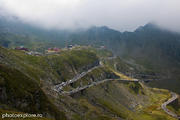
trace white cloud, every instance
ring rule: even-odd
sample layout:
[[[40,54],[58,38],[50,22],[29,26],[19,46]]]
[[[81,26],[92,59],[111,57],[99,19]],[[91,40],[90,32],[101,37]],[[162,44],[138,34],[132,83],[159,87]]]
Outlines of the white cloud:
[[[140,25],[146,24],[147,22],[154,21],[165,27],[178,31],[180,31],[180,0],[0,0],[0,7],[5,10],[14,15],[19,17],[21,19],[26,22],[38,24],[47,27],[66,28],[87,27],[93,25],[99,25],[97,26],[105,25],[122,31],[127,30],[133,30]]]

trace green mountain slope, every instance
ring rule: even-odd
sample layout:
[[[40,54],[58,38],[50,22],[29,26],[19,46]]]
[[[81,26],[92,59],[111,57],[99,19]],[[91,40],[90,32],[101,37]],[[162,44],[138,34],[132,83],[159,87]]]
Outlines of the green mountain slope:
[[[56,55],[51,55],[47,57],[45,56],[30,56],[21,51],[12,50],[8,50],[4,48],[0,47],[0,87],[2,92],[0,101],[1,101],[1,109],[14,110],[23,112],[34,113],[42,113],[45,117],[49,116],[51,118],[62,119],[66,119],[63,112],[54,105],[52,99],[51,101],[43,91],[44,87],[47,87],[49,82],[53,84],[61,82],[70,78],[79,71],[86,69],[92,66],[85,66],[91,64],[96,64],[97,58],[94,54],[85,50],[81,52],[82,51],[77,51],[65,52],[58,56]],[[51,61],[51,64],[47,61]],[[79,58],[79,53],[81,55]]]
[[[151,82],[150,85],[157,87],[165,88],[170,89],[179,93],[180,93],[180,90],[178,86],[180,77],[179,75],[180,71],[180,63],[179,65],[180,57],[180,34],[166,30],[165,30],[154,24],[150,23],[146,25],[138,28],[138,29],[133,32],[123,32],[123,33],[110,29],[107,27],[93,27],[85,31],[77,32],[71,35],[69,41],[73,44],[86,44],[94,46],[104,46],[118,56],[119,56],[129,62],[134,62],[131,64],[138,64],[144,67],[150,71],[153,71],[159,74],[160,74],[161,78],[160,81]]]
[[[170,94],[168,90],[153,89],[145,86],[147,84],[153,87],[164,88],[180,93],[180,87],[179,89],[180,79],[180,34],[165,30],[153,24],[148,24],[139,28],[133,32],[119,32],[106,27],[92,27],[86,30],[69,31],[61,30],[47,30],[22,23],[17,20],[8,20],[0,17],[0,44],[6,48],[0,47],[0,94],[0,111],[9,111],[35,113],[33,112],[43,113],[45,117],[59,120],[60,119],[111,119],[156,120],[174,120],[161,110],[161,104],[169,98]],[[130,75],[135,77],[139,74],[156,76],[159,79],[145,84],[141,83],[110,81],[99,84],[82,90],[71,95],[65,95],[59,94],[53,90],[54,86],[72,79],[77,75],[94,67],[99,65],[101,59],[104,65],[88,73],[83,77],[72,84],[67,85],[63,90],[72,91],[95,82],[99,82],[105,79],[116,79],[118,74],[120,79],[123,76]],[[68,44],[90,45],[97,48],[85,47],[69,50],[63,50],[59,53],[50,55],[45,55],[37,56],[29,55],[25,52],[7,48],[12,48],[23,45],[31,50],[44,52],[45,49],[56,46],[61,47]],[[178,108],[173,105],[169,107],[178,113]],[[108,58],[113,56],[112,53],[118,57],[107,60]],[[105,46],[105,50],[99,47],[101,46]],[[146,77],[141,76],[141,78],[146,79]]]
[[[109,120],[120,119],[145,120],[143,119],[152,120],[157,120],[161,119],[166,120],[175,120],[161,110],[160,106],[164,101],[170,97],[169,91],[149,88],[140,82],[112,81],[102,83],[80,91],[70,95],[63,95],[53,90],[53,87],[57,84],[70,80],[79,73],[86,71],[98,65],[97,61],[105,55],[103,59],[105,59],[107,54],[104,54],[105,51],[99,52],[91,48],[87,48],[68,50],[63,51],[57,54],[51,55],[36,56],[28,55],[24,52],[0,47],[0,92],[2,93],[0,97],[0,111],[9,111],[31,113],[42,113],[44,117],[58,120],[63,119],[83,120],[86,119],[105,119]],[[95,82],[101,81],[105,79],[114,79],[118,76],[107,66],[101,66],[91,71],[81,78],[69,86],[69,88],[64,88],[67,90],[81,86],[88,85],[91,80]]]
[[[176,84],[180,84],[179,80],[180,78],[179,74],[180,70],[179,71],[180,65],[179,66],[180,56],[180,34],[165,30],[154,24],[150,23],[146,25],[139,28],[133,32],[124,32],[122,33],[118,31],[109,28],[105,26],[103,27],[92,27],[88,29],[72,31],[64,30],[47,30],[37,27],[30,25],[25,24],[18,20],[9,20],[0,16],[0,45],[7,47],[12,48],[23,45],[28,48],[32,50],[44,52],[44,50],[50,47],[61,47],[65,46],[69,44],[90,45],[97,47],[104,46],[115,54],[126,60],[130,61],[134,61],[134,63],[144,66],[144,67],[161,75],[162,77],[160,81],[152,82],[150,83],[152,86],[166,88],[180,93],[180,90]]]

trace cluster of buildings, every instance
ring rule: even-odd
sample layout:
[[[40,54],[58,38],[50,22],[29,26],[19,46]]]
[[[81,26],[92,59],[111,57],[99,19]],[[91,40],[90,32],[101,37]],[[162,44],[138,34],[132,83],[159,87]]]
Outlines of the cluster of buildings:
[[[49,54],[58,53],[62,51],[62,49],[55,47],[53,48],[48,48],[48,50],[46,50],[46,54]],[[72,49],[73,49],[74,46],[73,45],[69,45],[65,48],[69,50]]]
[[[27,55],[31,55],[38,56],[42,55],[42,53],[37,52],[29,50],[30,49],[23,47],[25,46],[19,46],[14,49],[17,50],[25,51]],[[60,52],[63,51],[63,49],[55,47],[53,48],[47,48],[49,49],[45,50],[45,54],[55,54]],[[78,45],[73,45],[75,46],[71,45],[69,45],[65,47],[64,50],[71,50],[72,49],[76,47],[81,47]]]
[[[17,50],[25,51],[27,55],[31,55],[38,56],[43,55],[41,53],[37,52],[31,51],[27,48],[26,48],[23,46],[19,46],[14,49]]]

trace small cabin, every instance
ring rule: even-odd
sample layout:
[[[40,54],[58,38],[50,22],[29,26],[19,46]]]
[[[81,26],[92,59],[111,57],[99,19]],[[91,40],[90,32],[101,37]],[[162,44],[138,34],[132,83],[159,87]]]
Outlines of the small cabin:
[[[16,47],[15,50],[20,50],[25,51],[29,51],[29,49],[28,48],[20,47]]]
[[[73,45],[68,45],[67,47],[68,49],[72,49],[73,47]]]
[[[105,46],[100,46],[100,49],[105,49],[107,47]]]
[[[45,52],[50,53],[56,53],[61,51],[61,49],[54,47],[56,48],[47,48],[49,49]]]

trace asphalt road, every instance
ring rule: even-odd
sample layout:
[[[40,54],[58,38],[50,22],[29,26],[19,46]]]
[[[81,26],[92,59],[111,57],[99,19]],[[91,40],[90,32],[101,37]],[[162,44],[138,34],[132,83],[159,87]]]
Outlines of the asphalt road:
[[[63,94],[70,95],[78,92],[83,90],[97,85],[108,81],[116,81],[114,80],[119,81],[124,81],[133,82],[137,82],[137,80],[130,80],[116,79],[104,79],[106,80],[96,81],[98,82],[93,82],[89,85],[86,85],[82,87],[79,87],[71,91],[64,91],[60,93]]]
[[[178,95],[175,93],[171,92],[172,97],[167,101],[162,104],[161,107],[166,113],[175,118],[180,119],[180,117],[178,117],[178,115],[168,109],[167,110],[167,105],[174,101],[174,100],[178,99]]]
[[[86,85],[82,87],[75,88],[74,90],[70,91],[63,91],[63,87],[64,87],[70,84],[75,82],[80,79],[86,75],[90,72],[94,70],[95,69],[99,68],[99,67],[103,66],[102,62],[100,61],[98,66],[96,66],[92,68],[85,72],[85,71],[77,75],[70,80],[69,80],[65,82],[63,82],[59,84],[54,86],[53,90],[61,94],[68,94],[68,95],[78,92],[82,90],[93,86],[98,84],[106,82],[106,81],[117,80],[123,81],[138,82],[138,80],[136,79],[129,80],[119,79],[107,79],[95,82],[93,82],[89,85]],[[110,58],[108,59],[114,59],[114,57]]]
[[[114,79],[107,79],[95,82],[93,82],[89,85],[86,85],[82,87],[75,88],[74,90],[70,91],[63,91],[62,89],[63,87],[75,82],[86,75],[87,74],[97,68],[101,66],[102,66],[101,60],[99,65],[92,68],[85,72],[81,72],[83,73],[76,75],[73,79],[66,81],[68,82],[63,82],[55,86],[54,87],[54,91],[59,92],[57,93],[63,94],[70,95],[78,92],[87,88],[89,88],[102,83],[109,81],[116,80],[125,81],[134,82],[138,82],[138,80],[137,79],[131,80]],[[165,112],[171,116],[180,120],[180,116],[179,118],[178,115],[168,109],[167,108],[166,106],[175,100],[178,99],[178,95],[175,93],[171,92],[172,97],[167,101],[162,104],[161,107]],[[116,57],[109,57],[111,58],[107,58],[109,59],[113,59]]]
[[[60,92],[61,91],[63,87],[75,82],[86,75],[90,72],[94,70],[95,69],[99,68],[101,65],[102,64],[99,65],[94,67],[85,72],[83,72],[79,74],[78,74],[70,80],[69,80],[65,82],[63,82],[59,84],[54,86],[54,91]]]

